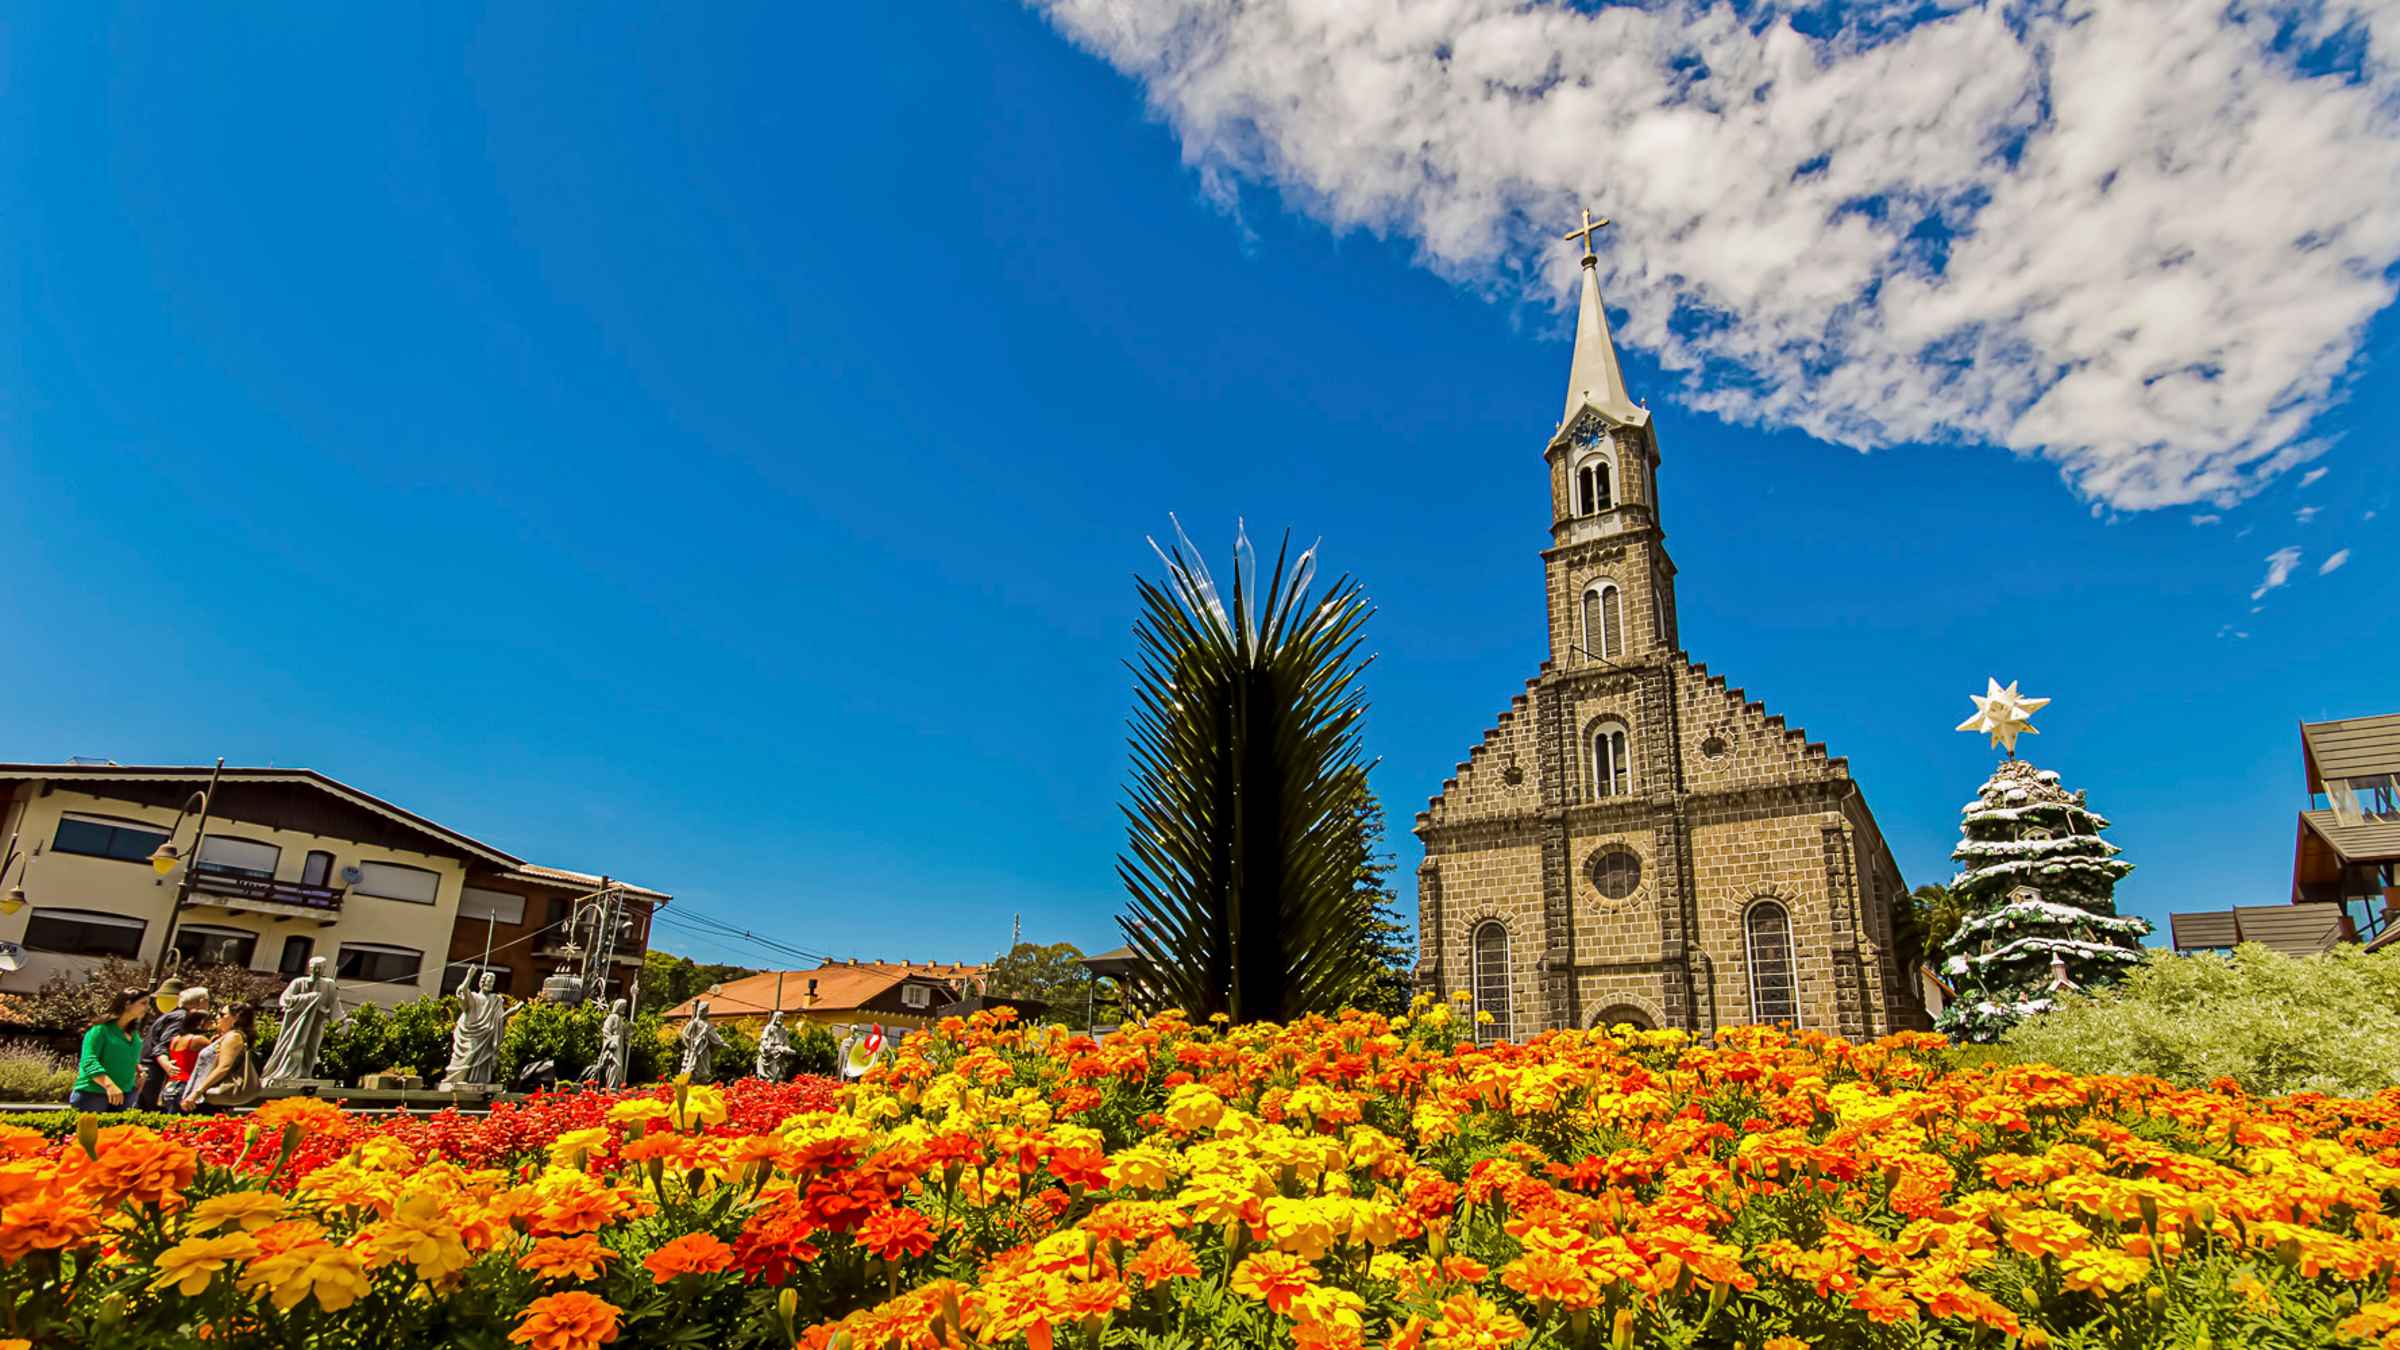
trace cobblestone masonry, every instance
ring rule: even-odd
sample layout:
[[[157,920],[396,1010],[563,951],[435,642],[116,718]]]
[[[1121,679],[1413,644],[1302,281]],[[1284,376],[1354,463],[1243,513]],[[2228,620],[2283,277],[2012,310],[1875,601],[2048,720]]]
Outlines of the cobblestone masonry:
[[[1511,1034],[1618,1019],[1703,1032],[1756,1020],[1746,921],[1754,906],[1773,901],[1789,913],[1800,1024],[1860,1037],[1931,1025],[1892,949],[1891,909],[1906,888],[1846,763],[1675,647],[1674,571],[1655,512],[1657,448],[1651,425],[1622,423],[1587,406],[1548,446],[1553,545],[1543,553],[1551,655],[1415,821],[1427,855],[1419,871],[1420,987],[1440,993],[1474,988],[1474,934],[1495,921],[1507,934],[1508,1018]],[[1602,581],[1618,587],[1624,617],[1620,649],[1604,657],[1587,645],[1581,598]],[[1572,514],[1572,465],[1599,453],[1611,459],[1616,490],[1606,511]],[[1628,732],[1629,790],[1603,796],[1594,734],[1611,725]]]

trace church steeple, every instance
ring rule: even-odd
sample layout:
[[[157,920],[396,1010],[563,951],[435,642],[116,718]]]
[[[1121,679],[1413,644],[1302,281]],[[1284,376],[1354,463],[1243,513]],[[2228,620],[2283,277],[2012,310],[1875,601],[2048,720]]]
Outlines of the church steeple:
[[[1596,220],[1588,210],[1583,211],[1584,226],[1563,236],[1568,240],[1583,239],[1586,250],[1582,258],[1581,296],[1576,339],[1562,428],[1571,423],[1587,405],[1619,425],[1641,425],[1649,415],[1631,399],[1614,349],[1597,276],[1597,258],[1593,243],[1594,232],[1610,223],[1604,216]]]

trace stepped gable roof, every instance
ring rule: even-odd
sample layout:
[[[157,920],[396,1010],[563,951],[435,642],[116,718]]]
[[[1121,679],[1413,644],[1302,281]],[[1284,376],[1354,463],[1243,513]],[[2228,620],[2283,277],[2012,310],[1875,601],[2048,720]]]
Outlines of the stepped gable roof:
[[[700,1001],[710,1003],[712,1014],[723,1016],[760,1016],[773,1012],[838,1012],[859,1008],[898,985],[911,980],[928,980],[955,988],[980,979],[986,967],[968,964],[829,960],[815,968],[763,972],[732,981],[680,1003],[663,1015],[668,1019],[689,1018]],[[816,985],[813,1001],[809,993],[812,979]]]
[[[2301,724],[2307,790],[2312,793],[2322,792],[2326,781],[2400,773],[2400,713]]]

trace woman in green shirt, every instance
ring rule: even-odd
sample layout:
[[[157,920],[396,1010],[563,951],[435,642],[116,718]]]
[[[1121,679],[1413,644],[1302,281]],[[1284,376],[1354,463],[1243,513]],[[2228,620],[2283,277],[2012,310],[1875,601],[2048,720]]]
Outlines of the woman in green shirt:
[[[150,994],[144,989],[125,989],[115,996],[107,1018],[88,1029],[83,1039],[77,1073],[69,1095],[69,1108],[86,1112],[110,1112],[124,1110],[138,1081],[139,1037],[133,1029],[150,1008]]]

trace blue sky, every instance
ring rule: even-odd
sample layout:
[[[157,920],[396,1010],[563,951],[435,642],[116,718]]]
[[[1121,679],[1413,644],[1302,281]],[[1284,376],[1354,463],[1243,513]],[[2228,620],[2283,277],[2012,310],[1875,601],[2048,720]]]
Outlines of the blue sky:
[[[1375,597],[1369,745],[1408,879],[1408,822],[1540,661],[1541,449],[1561,402],[1569,252],[1487,265],[1401,216],[1357,211],[1296,152],[1249,166],[1211,150],[1192,111],[1147,100],[1171,73],[1095,58],[1073,15],[935,0],[913,5],[333,14],[302,7],[199,16],[37,5],[6,19],[0,293],[0,500],[13,665],[0,718],[5,758],[308,764],[540,862],[620,874],[814,952],[970,959],[1027,936],[1111,945],[1133,584],[1171,510],[1220,557],[1240,516],[1263,538],[1289,527]],[[2059,424],[2057,408],[1980,432],[1846,432],[1838,387],[1728,405],[1655,313],[1620,308],[1631,384],[1656,410],[1686,648],[1851,761],[1912,883],[1945,878],[1958,815],[1994,754],[1952,728],[1989,673],[2055,699],[2026,748],[2109,814],[2136,871],[2119,897],[2136,914],[2284,898],[2301,789],[2296,721],[2400,707],[2391,674],[2396,325],[2374,305],[2300,433],[2173,470],[2210,479],[2201,498],[2123,486],[2122,427],[2083,463],[1995,447]],[[1616,206],[1625,292],[1660,296],[1673,245]],[[2287,582],[2252,599],[2274,551],[2301,549]],[[667,938],[695,955],[744,960],[740,945]]]

